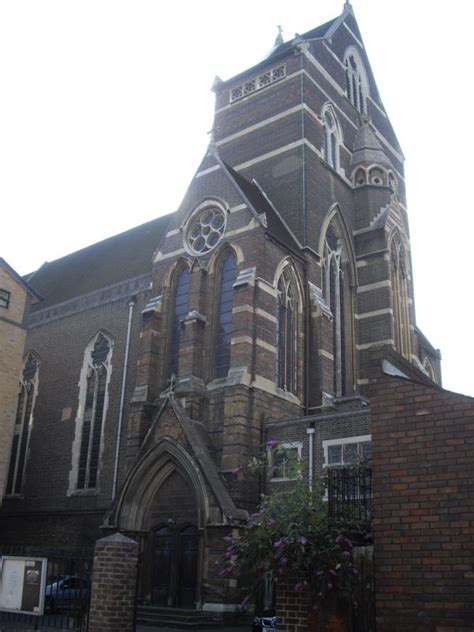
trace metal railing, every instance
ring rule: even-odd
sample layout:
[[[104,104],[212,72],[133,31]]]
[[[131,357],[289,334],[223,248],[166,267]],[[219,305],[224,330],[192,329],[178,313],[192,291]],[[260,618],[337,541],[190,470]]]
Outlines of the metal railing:
[[[349,525],[360,526],[368,525],[371,521],[372,513],[372,472],[371,468],[363,466],[343,468],[330,468],[327,472],[328,506],[329,519],[333,522],[343,522]]]
[[[54,629],[66,629],[87,632],[93,557],[93,552],[88,550],[73,551],[48,547],[38,547],[22,545],[0,545],[0,556],[21,556],[42,557],[48,559],[44,614],[40,616],[0,611],[0,630],[7,630],[16,625],[20,627],[27,625],[29,630]]]

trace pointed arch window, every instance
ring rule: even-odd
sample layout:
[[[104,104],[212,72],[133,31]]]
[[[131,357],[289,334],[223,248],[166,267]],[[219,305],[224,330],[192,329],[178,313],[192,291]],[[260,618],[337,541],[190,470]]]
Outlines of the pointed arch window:
[[[295,394],[297,389],[297,366],[296,362],[297,352],[297,306],[298,304],[296,282],[293,275],[287,265],[279,279],[277,288],[278,294],[276,333],[277,361],[276,364],[276,382],[279,387],[291,393]]]
[[[215,344],[215,377],[217,378],[226,376],[230,367],[230,357],[233,317],[232,319],[233,296],[233,287],[236,277],[236,258],[234,254],[228,254],[224,260],[221,269],[219,292],[219,300],[217,332]]]
[[[352,339],[352,303],[348,251],[336,222],[332,222],[327,229],[324,247],[324,291],[325,299],[331,310],[332,316],[333,391],[336,396],[341,396],[350,392],[352,381],[352,368],[353,364],[352,357],[353,350]]]
[[[390,253],[391,275],[394,334],[395,347],[398,352],[406,358],[410,358],[410,341],[407,276],[405,251],[398,233],[395,233],[391,241]]]
[[[31,353],[27,356],[24,366],[20,382],[19,389],[12,446],[6,490],[6,494],[11,495],[21,493],[24,480],[30,437],[33,423],[33,418],[34,406],[38,388],[39,370],[39,363],[36,357]]]
[[[367,114],[367,90],[365,77],[361,61],[355,51],[351,51],[346,54],[345,63],[346,88],[348,99],[357,110],[362,114]]]
[[[324,156],[329,165],[337,171],[340,162],[339,158],[341,138],[338,124],[336,116],[331,107],[327,107],[323,115],[325,130],[325,139]]]
[[[81,374],[77,427],[78,453],[76,457],[76,482],[75,489],[80,490],[97,489],[104,423],[107,411],[108,387],[111,371],[112,342],[104,334],[99,333],[93,342],[89,344],[85,351],[83,368]]]
[[[180,272],[176,282],[174,299],[173,316],[171,326],[171,335],[169,351],[169,358],[168,375],[178,375],[179,365],[179,356],[181,336],[182,321],[189,311],[189,296],[190,274],[187,268]]]

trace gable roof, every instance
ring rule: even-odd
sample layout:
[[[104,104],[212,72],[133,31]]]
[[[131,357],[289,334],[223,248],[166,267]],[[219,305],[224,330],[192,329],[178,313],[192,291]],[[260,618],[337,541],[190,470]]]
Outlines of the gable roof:
[[[349,11],[352,11],[351,5],[346,2],[343,11],[339,16],[328,21],[320,25],[301,35],[297,34],[290,40],[280,44],[276,43],[268,54],[263,60],[251,67],[224,81],[219,78],[219,83],[223,85],[234,81],[246,75],[250,72],[254,72],[266,64],[268,60],[287,55],[295,46],[302,41],[307,41],[317,39],[324,39],[330,37],[336,28],[337,28]]]
[[[36,290],[11,267],[1,256],[0,258],[0,265],[14,280],[16,282],[35,300],[40,301],[42,297]]]
[[[54,305],[146,273],[151,272],[153,254],[165,234],[171,215],[166,215],[99,242],[54,261],[45,263],[34,273],[27,277],[31,286],[43,296],[44,300],[32,308],[33,311]]]
[[[297,253],[301,253],[301,247],[294,236],[286,226],[276,209],[271,204],[255,181],[250,182],[226,163],[222,161],[225,170],[234,183],[247,200],[255,212],[260,215],[264,213],[266,218],[266,231],[278,241],[288,248]]]

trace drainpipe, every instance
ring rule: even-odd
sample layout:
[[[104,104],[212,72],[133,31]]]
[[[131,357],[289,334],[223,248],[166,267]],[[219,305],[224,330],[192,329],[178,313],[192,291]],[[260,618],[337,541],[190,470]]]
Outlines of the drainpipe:
[[[313,466],[314,458],[313,454],[314,444],[314,439],[315,429],[313,424],[311,427],[307,428],[308,442],[308,488],[310,492],[313,491]]]
[[[112,497],[112,501],[115,499],[117,491],[118,479],[118,470],[121,442],[121,437],[123,421],[123,414],[128,365],[129,351],[130,347],[131,329],[133,312],[136,301],[135,297],[132,297],[128,304],[129,310],[127,330],[122,380],[119,409],[118,424],[116,439],[116,445],[113,480]]]

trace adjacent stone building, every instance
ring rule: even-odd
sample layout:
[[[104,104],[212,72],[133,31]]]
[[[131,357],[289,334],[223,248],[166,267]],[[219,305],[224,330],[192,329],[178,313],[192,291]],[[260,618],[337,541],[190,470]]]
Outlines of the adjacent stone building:
[[[10,479],[18,480],[21,485],[28,448],[29,421],[25,414],[26,407],[33,409],[36,395],[35,386],[36,359],[32,356],[22,372],[23,354],[27,330],[23,323],[24,312],[27,300],[37,301],[41,296],[19,276],[4,259],[0,258],[0,432],[0,506],[7,481],[8,466],[11,460]],[[12,440],[17,458],[10,459]]]
[[[27,353],[38,360],[37,396],[31,408],[29,451],[21,484],[10,486],[0,520],[3,541],[90,547],[99,536],[119,530],[139,542],[142,556],[139,597],[144,603],[228,612],[238,608],[231,581],[219,577],[214,563],[223,552],[222,536],[244,525],[247,513],[255,508],[261,492],[292,483],[291,462],[302,460],[308,480],[317,478],[326,467],[346,465],[370,457],[372,441],[370,398],[374,361],[409,367],[409,375],[433,386],[440,383],[440,356],[416,326],[402,152],[379,95],[352,8],[347,1],[341,16],[285,43],[279,36],[269,56],[230,80],[215,79],[215,115],[210,145],[177,211],[41,267],[30,281],[43,300],[29,309]],[[234,475],[251,457],[260,455],[269,437],[279,439],[280,450],[270,456],[267,474],[249,483]]]

